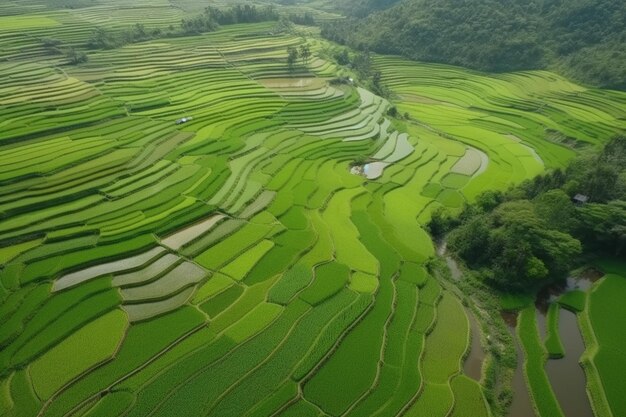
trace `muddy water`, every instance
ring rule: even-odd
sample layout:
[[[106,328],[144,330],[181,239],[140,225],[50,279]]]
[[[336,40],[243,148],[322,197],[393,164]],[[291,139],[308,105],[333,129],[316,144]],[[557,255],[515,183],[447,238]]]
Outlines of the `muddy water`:
[[[481,332],[477,321],[472,312],[467,309],[464,309],[469,320],[470,325],[471,337],[470,351],[464,363],[464,373],[471,378],[477,381],[481,381],[483,360],[485,359],[485,354],[481,342]]]
[[[575,314],[560,308],[559,319],[559,332],[565,351],[565,358],[548,360],[545,367],[547,375],[565,416],[570,417],[594,417],[585,388],[586,382],[584,372],[578,362],[585,348],[578,326]],[[535,415],[523,372],[524,356],[515,331],[516,325],[516,315],[511,313],[504,313],[503,316],[514,339],[518,365],[512,380],[513,398],[509,412],[508,417],[534,417]],[[568,278],[566,285],[552,289],[539,296],[536,304],[537,308],[537,324],[541,340],[545,340],[547,333],[546,313],[549,302],[553,302],[563,291],[576,289],[587,291],[598,277],[594,271],[588,271],[578,278]],[[480,330],[476,320],[471,312],[466,309],[466,313],[470,321],[470,329],[472,333],[472,341],[469,354],[464,364],[464,373],[475,380],[481,380],[481,369],[485,354],[480,342]],[[462,273],[456,261],[451,257],[446,255],[446,245],[444,241],[436,247],[438,255],[443,256],[455,281],[461,279]]]
[[[462,273],[457,263],[454,259],[449,256],[446,256],[445,259],[447,265],[449,269],[454,280],[458,280],[462,278]]]
[[[579,330],[575,314],[561,307],[559,314],[559,332],[565,351],[565,357],[561,359],[552,359],[547,361],[545,369],[557,399],[566,417],[594,417],[585,388],[586,382],[584,372],[578,362],[585,349],[582,337]],[[535,414],[523,372],[524,355],[515,331],[517,315],[513,313],[502,313],[514,340],[518,365],[512,380],[513,397],[508,417],[534,417]],[[563,284],[546,289],[539,294],[536,301],[538,330],[541,340],[545,340],[547,333],[546,315],[549,304],[555,301],[564,292],[574,290],[587,291],[602,274],[590,268],[576,278],[569,277]],[[464,364],[464,373],[475,380],[480,380],[482,364],[485,355],[480,342],[480,330],[472,313],[466,309],[466,313],[470,321],[470,329],[472,333],[472,341],[469,354]],[[462,273],[456,261],[447,254],[446,241],[437,244],[437,253],[444,258],[454,280],[461,280]]]
[[[435,242],[436,248],[436,252],[438,256],[445,256],[447,252],[447,242],[444,240],[440,241]]]
[[[556,302],[561,295],[566,292],[575,290],[588,291],[596,281],[602,277],[602,273],[592,268],[583,271],[578,277],[569,277],[562,282],[543,288],[537,295],[536,302],[535,302],[537,309],[545,315],[548,309],[550,303]]]
[[[586,382],[584,372],[578,362],[585,349],[583,340],[580,332],[575,314],[565,309],[560,309],[559,324],[559,332],[565,351],[565,357],[561,359],[548,361],[545,368],[552,387],[566,417],[594,417],[585,387]]]
[[[594,417],[586,390],[586,378],[583,370],[578,362],[585,349],[584,343],[580,332],[575,314],[561,307],[559,311],[559,334],[565,350],[565,358],[548,360],[545,366],[546,373],[558,401],[566,417]],[[545,340],[547,333],[547,325],[546,314],[549,303],[554,302],[564,291],[577,290],[587,291],[600,276],[597,271],[591,270],[585,272],[579,277],[575,278],[569,277],[564,285],[546,289],[538,295],[536,304],[537,312],[537,327],[541,340]],[[518,364],[513,381],[514,398],[508,417],[523,417],[534,416],[523,374],[523,354],[520,349],[519,341],[515,338],[518,360]],[[505,318],[510,329],[515,336],[515,322]]]
[[[524,356],[518,339],[515,331],[516,323],[516,317],[508,314],[504,318],[513,337],[515,346],[518,366],[515,371],[512,381],[513,398],[509,412],[508,417],[534,417],[535,415],[526,383],[523,372]]]
[[[481,331],[474,315],[469,309],[465,308],[465,312],[468,318],[470,324],[471,338],[470,350],[463,366],[464,373],[471,378],[480,381],[482,376],[482,367],[485,357],[485,352],[481,343]],[[445,241],[437,244],[437,253],[444,258],[454,280],[460,280],[462,276],[462,272],[457,262],[452,257],[447,255],[447,245]]]
[[[565,357],[560,359],[551,359],[547,361],[545,369],[556,397],[560,404],[565,416],[570,417],[593,417],[593,413],[586,390],[586,380],[584,372],[579,363],[580,358],[584,352],[585,348],[575,314],[561,307],[559,314],[559,333],[565,352]],[[546,333],[546,312],[548,304],[555,301],[563,292],[574,290],[588,291],[596,280],[602,276],[601,272],[592,268],[582,272],[577,278],[569,277],[564,284],[559,287],[549,289],[538,296],[537,305],[537,321],[540,334],[545,341]]]
[[[567,290],[579,290],[586,291],[590,289],[592,285],[604,275],[603,273],[593,268],[589,268],[583,272],[580,276],[576,278],[572,277],[567,278],[566,285]]]
[[[447,243],[445,240],[443,241],[436,242],[436,252],[438,256],[443,257],[451,273],[451,277],[455,280],[460,280],[462,273],[457,263],[451,256],[447,255]]]
[[[451,273],[451,275],[454,280],[458,280],[462,278],[462,273],[456,261],[452,257],[447,255],[447,242],[444,241],[437,243],[437,254],[442,257],[443,257]]]

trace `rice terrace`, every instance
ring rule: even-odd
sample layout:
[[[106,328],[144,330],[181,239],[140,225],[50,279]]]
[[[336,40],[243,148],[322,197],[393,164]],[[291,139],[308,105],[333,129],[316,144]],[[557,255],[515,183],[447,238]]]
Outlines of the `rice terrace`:
[[[0,417],[282,416],[535,417],[626,417],[626,138],[626,88],[602,88],[560,74],[558,66],[487,73],[435,60],[413,60],[410,54],[382,52],[375,44],[359,47],[327,35],[332,28],[373,17],[347,17],[337,3],[321,0],[277,3],[194,0],[3,0],[0,4]]]

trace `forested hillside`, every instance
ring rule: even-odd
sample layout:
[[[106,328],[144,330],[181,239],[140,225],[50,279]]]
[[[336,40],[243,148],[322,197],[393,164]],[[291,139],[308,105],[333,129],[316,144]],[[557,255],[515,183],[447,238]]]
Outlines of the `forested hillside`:
[[[326,26],[323,31],[324,37],[359,48],[368,48],[377,52],[399,54],[418,60],[452,64],[485,71],[506,71],[549,68],[589,85],[621,89],[626,89],[626,2],[619,0],[537,0],[404,0],[396,3],[392,0],[343,0],[338,7],[350,16],[346,24]],[[390,5],[386,10],[377,10]],[[369,15],[361,17],[369,11]]]

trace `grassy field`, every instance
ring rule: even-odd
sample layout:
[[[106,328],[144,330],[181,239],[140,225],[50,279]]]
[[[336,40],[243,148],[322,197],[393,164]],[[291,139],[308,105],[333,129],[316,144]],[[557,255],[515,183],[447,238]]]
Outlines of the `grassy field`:
[[[457,209],[486,189],[504,189],[550,168],[563,167],[579,147],[596,146],[624,128],[626,94],[588,89],[545,71],[488,76],[452,67],[417,63],[393,57],[374,56],[373,65],[393,94],[393,104],[410,119],[392,119],[387,112],[392,103],[357,85],[330,83],[342,70],[329,57],[335,47],[318,38],[314,28],[297,27],[295,32],[276,32],[276,22],[224,26],[212,33],[160,38],[113,49],[87,50],[89,61],[75,66],[45,46],[45,38],[82,50],[96,26],[117,33],[141,21],[148,29],[165,29],[203,10],[196,0],[81,1],[70,9],[55,1],[9,0],[0,6],[0,415],[9,417],[214,415],[219,416],[396,416],[490,415],[481,383],[463,374],[463,361],[469,345],[470,327],[460,300],[427,271],[427,262],[436,253],[424,225],[438,206]],[[573,295],[559,300],[563,307],[581,310],[591,347],[585,363],[594,406],[618,416],[626,412],[618,390],[621,368],[609,364],[621,353],[619,321],[602,319],[614,316],[623,280],[616,275],[602,280],[588,297]],[[541,367],[547,353],[536,331],[534,316],[524,310],[519,330],[527,356],[526,375],[542,417],[559,415]],[[313,54],[307,65],[299,61],[293,74],[286,65],[287,49],[307,44]],[[381,171],[369,177],[351,173],[351,164],[365,156]],[[558,339],[547,342],[550,353],[559,353]],[[292,5],[284,11],[313,10]],[[181,117],[193,117],[186,124],[175,124]],[[320,20],[334,17],[315,11]],[[551,321],[553,336],[559,325]]]

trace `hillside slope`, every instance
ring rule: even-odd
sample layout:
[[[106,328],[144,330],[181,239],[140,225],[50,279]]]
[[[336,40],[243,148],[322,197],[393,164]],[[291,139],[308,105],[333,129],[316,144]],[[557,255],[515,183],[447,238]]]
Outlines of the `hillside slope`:
[[[359,48],[368,48],[377,52],[399,54],[418,60],[459,65],[474,69],[494,72],[549,68],[587,84],[620,89],[626,89],[626,3],[618,0],[577,0],[565,2],[558,0],[533,1],[529,0],[404,0],[385,10],[376,11],[381,2],[369,0],[343,0],[338,7],[352,15],[345,24],[324,27],[323,34],[327,38]],[[371,13],[363,19],[359,17],[368,6]]]

